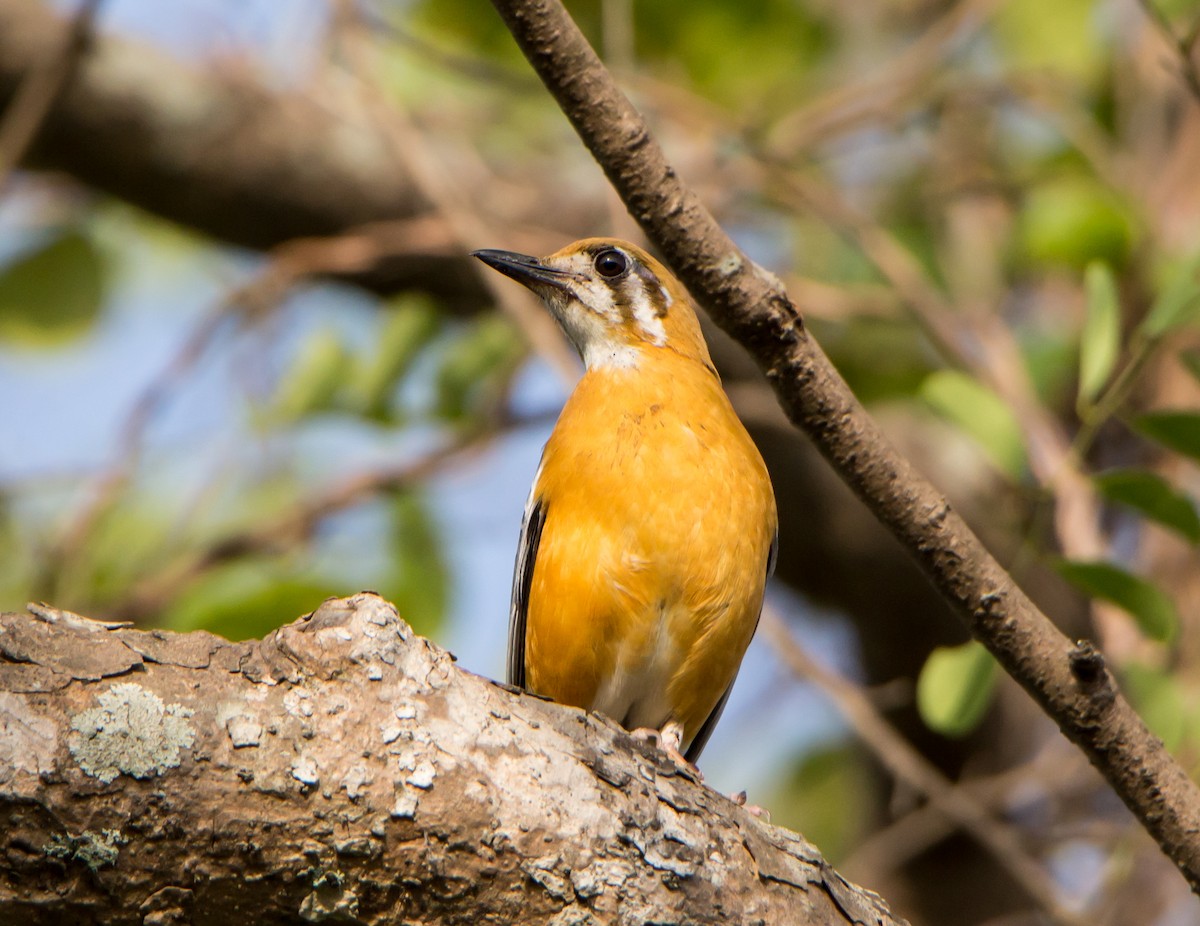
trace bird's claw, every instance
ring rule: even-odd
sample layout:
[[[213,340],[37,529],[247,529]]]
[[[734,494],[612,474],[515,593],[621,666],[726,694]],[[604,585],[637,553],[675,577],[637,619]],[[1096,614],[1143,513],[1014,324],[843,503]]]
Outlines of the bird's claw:
[[[679,767],[696,776],[698,780],[703,781],[703,775],[696,766],[685,757],[681,750],[683,739],[683,726],[676,721],[670,721],[660,730],[649,728],[638,728],[630,732],[632,736],[644,742],[653,742],[660,749]]]
[[[734,803],[743,808],[751,815],[768,823],[770,822],[770,812],[756,804],[747,804],[747,792],[743,790],[728,796]]]

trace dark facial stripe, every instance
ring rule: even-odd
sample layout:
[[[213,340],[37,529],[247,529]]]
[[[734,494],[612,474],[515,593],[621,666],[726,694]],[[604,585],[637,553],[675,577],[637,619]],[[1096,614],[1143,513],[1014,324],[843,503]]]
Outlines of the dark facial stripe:
[[[633,270],[643,284],[645,296],[652,308],[655,317],[662,318],[666,316],[669,306],[661,283],[649,269],[635,261]]]

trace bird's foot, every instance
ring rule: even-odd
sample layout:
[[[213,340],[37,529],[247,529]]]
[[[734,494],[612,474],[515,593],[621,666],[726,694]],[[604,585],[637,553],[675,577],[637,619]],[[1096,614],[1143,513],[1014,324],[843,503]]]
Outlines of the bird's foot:
[[[729,796],[732,801],[743,808],[750,814],[768,823],[770,822],[770,812],[758,805],[747,803],[747,793],[743,790],[730,795]]]
[[[649,728],[638,728],[631,731],[631,735],[640,740],[655,743],[678,766],[696,776],[699,780],[703,781],[703,775],[695,765],[686,759],[681,750],[683,739],[683,726],[676,721],[670,721],[660,730]]]

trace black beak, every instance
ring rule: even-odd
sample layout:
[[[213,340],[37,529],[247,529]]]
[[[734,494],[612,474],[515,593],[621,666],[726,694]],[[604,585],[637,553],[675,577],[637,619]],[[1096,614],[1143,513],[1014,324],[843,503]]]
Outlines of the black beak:
[[[568,272],[545,266],[539,258],[518,253],[500,250],[486,249],[473,251],[472,255],[494,269],[528,287],[535,289],[541,284],[565,291],[569,290],[569,281],[573,275]]]

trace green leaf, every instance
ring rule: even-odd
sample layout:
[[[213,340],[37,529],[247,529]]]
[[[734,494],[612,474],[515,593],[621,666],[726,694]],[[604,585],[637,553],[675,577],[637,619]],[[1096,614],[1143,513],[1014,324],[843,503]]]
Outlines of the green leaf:
[[[1162,739],[1168,750],[1174,751],[1179,747],[1186,733],[1188,714],[1187,702],[1180,688],[1178,679],[1160,669],[1136,663],[1130,663],[1121,668],[1122,685],[1135,709],[1152,732]]]
[[[104,302],[106,270],[104,258],[90,237],[77,230],[68,230],[11,263],[0,272],[0,337],[23,341],[41,346],[57,344],[80,335],[94,323]]]
[[[1183,263],[1173,274],[1140,325],[1141,332],[1150,339],[1157,338],[1200,317],[1200,281],[1197,276],[1200,271],[1200,256]]]
[[[1172,600],[1154,584],[1110,563],[1097,561],[1089,562],[1061,560],[1056,565],[1057,571],[1086,595],[1115,604],[1133,616],[1144,634],[1149,638],[1166,642],[1174,638],[1178,625],[1178,616]]]
[[[997,664],[989,652],[977,641],[973,640],[959,646],[935,648],[926,661],[917,680],[917,707],[924,722],[933,730],[947,736],[962,736],[972,731],[980,722],[990,703],[995,684]]]
[[[883,318],[866,314],[853,315],[838,324],[821,324],[815,321],[820,342],[858,398],[866,405],[901,398],[910,399],[916,394],[925,378],[933,371],[926,343],[914,326],[902,318]]]
[[[1077,373],[1079,357],[1078,340],[1073,336],[1068,337],[1066,331],[1059,332],[1049,327],[1038,326],[1027,331],[1018,332],[1025,364],[1037,397],[1046,406],[1057,407],[1070,400],[1071,395],[1077,388]]]
[[[804,751],[770,792],[764,805],[772,807],[772,823],[804,832],[830,861],[843,857],[859,844],[870,821],[871,811],[867,802],[860,799],[871,788],[869,764],[863,761],[861,746],[851,740],[805,747]]]
[[[1027,465],[1021,430],[1009,406],[987,387],[965,373],[945,370],[933,373],[925,379],[920,390],[921,396],[934,411],[951,421],[974,438],[999,468],[1014,479],[1020,479]]]
[[[1074,84],[1085,86],[1099,74],[1105,54],[1100,32],[1095,25],[1094,5],[1085,0],[1068,0],[1064,2],[1046,3],[1035,0],[1014,0],[999,8],[994,15],[994,31],[1004,58],[1009,66],[1023,71],[1051,73]]]
[[[334,583],[301,575],[295,575],[263,558],[238,560],[214,570],[183,591],[166,611],[163,622],[168,628],[179,631],[206,630],[235,641],[256,638],[313,610],[329,597],[347,592]]]
[[[524,354],[525,349],[516,330],[508,320],[497,314],[478,320],[448,347],[437,375],[437,411],[442,417],[453,420],[463,419],[486,408],[489,402],[498,397],[497,389]]]
[[[1110,377],[1119,353],[1121,319],[1116,281],[1110,269],[1104,262],[1092,261],[1084,272],[1087,295],[1087,312],[1081,335],[1078,399],[1081,404],[1090,403],[1101,390]]]
[[[1108,471],[1095,476],[1094,481],[1098,490],[1108,499],[1139,511],[1147,517],[1181,534],[1194,544],[1200,542],[1200,516],[1190,498],[1177,490],[1166,480],[1152,472],[1133,468]]]
[[[423,297],[406,297],[395,301],[393,310],[387,311],[377,338],[377,346],[372,356],[364,362],[351,365],[347,372],[346,396],[348,405],[363,414],[381,420],[388,419],[392,396],[399,381],[406,375],[415,359],[436,334],[439,328],[439,316],[431,302]]]
[[[1147,437],[1172,450],[1200,461],[1200,413],[1179,410],[1153,412],[1139,416],[1133,423],[1135,428]]]
[[[291,422],[314,412],[326,410],[334,407],[347,370],[352,366],[345,347],[336,333],[329,329],[322,329],[315,332],[305,340],[292,364],[282,379],[271,404],[271,413],[280,420]]]
[[[1076,175],[1066,175],[1049,179],[1031,188],[1025,196],[1014,231],[1014,256],[1019,263],[1038,269],[1048,266],[1084,269],[1090,261],[1101,260],[1118,267],[1127,260],[1135,237],[1134,221],[1128,204],[1111,190],[1092,180]]]
[[[445,613],[449,598],[450,579],[448,569],[442,554],[443,546],[435,521],[428,509],[421,494],[415,491],[396,492],[390,508],[391,522],[389,558],[391,567],[386,580],[378,585],[380,594],[396,604],[401,614],[419,633],[428,634],[438,627]]]

